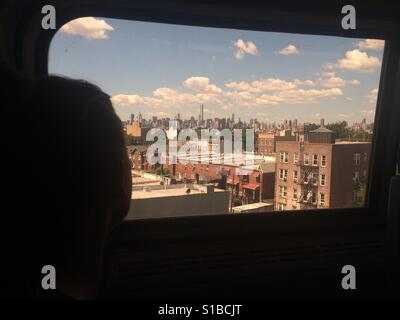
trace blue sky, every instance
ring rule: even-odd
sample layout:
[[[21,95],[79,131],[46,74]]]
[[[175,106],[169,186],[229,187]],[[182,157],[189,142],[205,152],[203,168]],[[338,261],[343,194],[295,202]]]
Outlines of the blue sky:
[[[383,42],[374,40],[224,29],[173,25],[89,17],[72,21],[57,32],[51,43],[49,55],[49,73],[65,75],[74,78],[85,79],[96,84],[112,97],[113,104],[121,119],[128,119],[131,113],[141,113],[146,119],[152,116],[173,117],[180,113],[182,118],[197,117],[200,103],[204,104],[206,118],[230,117],[232,113],[244,120],[254,118],[266,122],[280,122],[284,119],[294,119],[317,122],[323,117],[329,122],[345,120],[350,123],[357,122],[366,117],[368,121],[373,121],[383,50]]]

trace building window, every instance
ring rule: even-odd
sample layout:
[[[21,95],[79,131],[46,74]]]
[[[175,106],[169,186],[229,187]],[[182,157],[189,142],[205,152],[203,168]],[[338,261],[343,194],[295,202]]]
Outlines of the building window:
[[[318,179],[318,174],[316,173],[312,173],[312,183],[313,185],[317,185]]]
[[[309,155],[308,154],[304,154],[304,164],[307,165],[309,164]]]
[[[308,182],[308,174],[305,172],[303,172],[303,179],[305,184],[309,183]]]
[[[321,186],[325,186],[326,184],[326,176],[325,174],[321,174],[320,177],[320,184]]]
[[[294,153],[294,157],[293,160],[294,164],[297,164],[299,160],[299,155],[296,151],[296,153]]]
[[[326,155],[322,155],[321,158],[321,165],[322,167],[326,167],[327,156]]]
[[[317,193],[316,192],[312,192],[312,202],[313,204],[317,203]]]
[[[357,190],[353,190],[352,193],[352,199],[354,203],[357,203],[358,201],[358,192]]]
[[[280,179],[286,181],[287,179],[288,173],[288,169],[280,169]]]
[[[288,163],[288,159],[289,157],[288,152],[280,152],[280,162],[283,163]]]
[[[355,171],[354,173],[353,171],[353,181],[354,183],[358,183],[360,180],[359,171]]]
[[[280,196],[286,198],[287,196],[287,187],[283,186],[280,186]]]
[[[353,163],[355,165],[360,165],[361,155],[360,153],[356,153],[354,154]]]
[[[284,211],[286,207],[286,205],[282,203],[279,204],[279,209],[280,211]]]
[[[298,172],[299,171],[295,170],[293,172],[293,181],[296,182],[297,182],[298,178]]]
[[[363,157],[364,162],[367,162],[368,156],[366,152],[365,154],[364,152]]]
[[[303,189],[303,201],[307,201],[308,199],[308,190],[307,189]]]
[[[295,188],[293,188],[293,199],[297,199],[297,189]]]
[[[313,154],[313,157],[312,162],[313,166],[318,166],[318,155],[317,154]]]
[[[320,193],[320,205],[324,206],[325,204],[325,194],[324,193]]]

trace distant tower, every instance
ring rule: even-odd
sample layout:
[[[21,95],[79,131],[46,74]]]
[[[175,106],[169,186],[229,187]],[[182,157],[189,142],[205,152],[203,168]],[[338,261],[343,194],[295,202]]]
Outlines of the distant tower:
[[[233,125],[235,122],[235,115],[236,114],[232,113],[232,118],[231,119]]]
[[[203,123],[204,119],[204,106],[205,105],[201,104],[201,123]]]
[[[296,129],[298,124],[298,123],[297,119],[294,119],[293,122],[293,129]]]
[[[324,127],[324,118],[322,118],[320,124],[321,127]]]
[[[131,122],[130,120],[131,124],[134,122],[135,116],[134,114],[131,114]]]

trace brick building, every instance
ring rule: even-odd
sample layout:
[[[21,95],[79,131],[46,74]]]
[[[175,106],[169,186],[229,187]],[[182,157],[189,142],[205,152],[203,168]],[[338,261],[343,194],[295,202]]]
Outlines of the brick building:
[[[276,151],[276,143],[279,141],[295,141],[296,137],[293,135],[291,130],[282,130],[282,132],[260,132],[258,135],[257,146],[257,150],[258,154],[263,155],[274,155]]]
[[[316,130],[310,131],[305,141],[278,141],[276,147],[275,210],[289,210],[313,208],[329,208],[352,207],[362,205],[368,173],[371,144],[364,142],[335,142],[333,132],[322,126]]]
[[[168,175],[178,181],[190,182],[198,184],[214,183],[217,184],[222,188],[231,191],[233,206],[235,201],[245,204],[252,203],[268,199],[269,200],[273,199],[274,195],[275,177],[275,159],[271,157],[263,157],[252,155],[246,155],[250,158],[252,165],[237,165],[233,164],[215,163],[215,158],[212,159],[214,163],[211,163],[211,157],[209,163],[200,163],[194,159],[181,159],[175,164],[166,163],[162,167],[168,170]],[[135,148],[130,152],[130,156],[133,169],[151,173],[154,173],[160,165],[152,165],[148,163],[146,155],[147,147],[141,146]],[[221,182],[226,185],[221,187]],[[169,159],[165,157],[165,163]]]

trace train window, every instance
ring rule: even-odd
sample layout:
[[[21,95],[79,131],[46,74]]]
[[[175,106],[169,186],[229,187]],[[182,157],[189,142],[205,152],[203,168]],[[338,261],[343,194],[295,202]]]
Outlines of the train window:
[[[291,211],[309,209],[363,207],[365,203],[375,111],[378,92],[384,41],[377,39],[364,39],[190,26],[90,17],[85,17],[68,22],[56,34],[50,44],[48,73],[88,80],[96,84],[109,94],[115,109],[124,125],[128,150],[132,165],[133,187],[131,207],[127,219],[155,218],[209,214],[242,214],[253,212]]]

